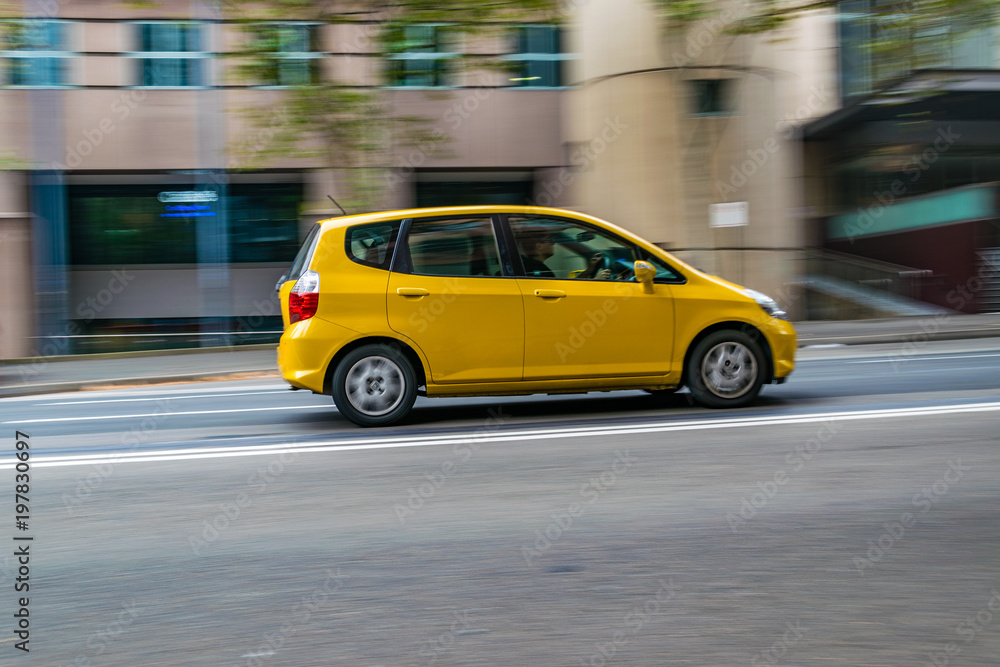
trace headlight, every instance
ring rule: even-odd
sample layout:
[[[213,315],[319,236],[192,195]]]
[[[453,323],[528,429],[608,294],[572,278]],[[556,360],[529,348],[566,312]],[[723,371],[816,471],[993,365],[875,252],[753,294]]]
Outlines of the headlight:
[[[744,289],[745,293],[749,296],[754,299],[759,306],[772,317],[783,320],[788,321],[789,319],[787,314],[774,299],[764,294],[751,289]]]

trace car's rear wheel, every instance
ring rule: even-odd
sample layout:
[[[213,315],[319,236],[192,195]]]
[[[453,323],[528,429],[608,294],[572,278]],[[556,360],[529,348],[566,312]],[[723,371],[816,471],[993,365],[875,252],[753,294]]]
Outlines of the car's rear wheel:
[[[353,423],[363,426],[384,426],[397,422],[409,414],[416,397],[416,375],[412,364],[403,353],[387,345],[366,345],[350,352],[340,361],[332,376],[332,392],[333,400],[339,411]]]
[[[687,383],[694,398],[699,404],[713,408],[732,408],[745,406],[755,399],[761,388],[765,374],[765,358],[758,344],[748,336],[736,330],[721,330],[708,335],[696,345],[690,356],[686,371]]]

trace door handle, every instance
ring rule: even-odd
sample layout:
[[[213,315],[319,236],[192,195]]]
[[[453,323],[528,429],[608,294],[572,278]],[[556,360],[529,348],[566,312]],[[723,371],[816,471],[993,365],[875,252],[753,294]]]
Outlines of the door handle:
[[[535,296],[542,298],[563,298],[567,295],[563,290],[543,289],[535,289],[534,292]]]
[[[426,289],[413,287],[401,287],[396,290],[398,295],[406,297],[420,297],[427,296],[431,293]]]

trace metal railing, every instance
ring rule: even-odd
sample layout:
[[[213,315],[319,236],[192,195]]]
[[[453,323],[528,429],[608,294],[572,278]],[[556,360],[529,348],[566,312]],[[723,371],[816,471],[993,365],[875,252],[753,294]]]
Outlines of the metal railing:
[[[933,270],[908,267],[829,250],[810,249],[806,251],[806,259],[807,275],[825,275],[855,284],[913,300],[922,300],[924,284],[933,276]]]

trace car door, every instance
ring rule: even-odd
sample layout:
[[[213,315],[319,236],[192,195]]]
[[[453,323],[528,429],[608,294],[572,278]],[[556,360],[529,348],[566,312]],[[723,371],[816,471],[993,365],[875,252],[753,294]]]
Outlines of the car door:
[[[524,318],[521,294],[516,280],[502,270],[493,219],[487,215],[411,220],[394,264],[387,288],[387,313],[390,327],[413,341],[420,347],[430,367],[431,381],[435,383],[458,383],[521,380],[524,351]]]
[[[635,245],[606,230],[567,219],[511,215],[506,219],[522,263],[518,282],[524,304],[525,347],[524,380],[625,376],[662,375],[670,371],[674,326],[673,304],[668,284],[654,284],[654,294],[647,294],[633,276],[634,261],[642,258]]]

